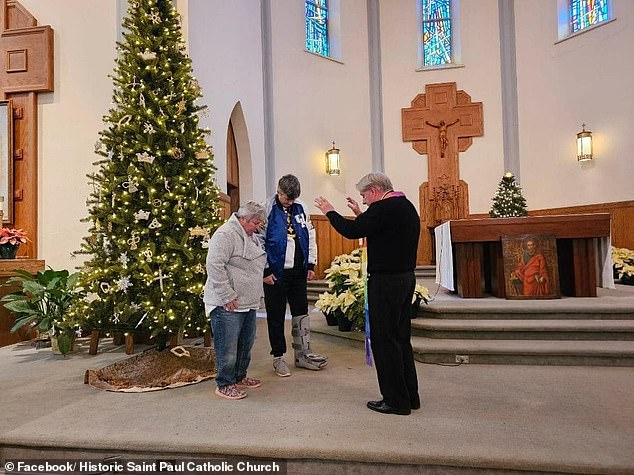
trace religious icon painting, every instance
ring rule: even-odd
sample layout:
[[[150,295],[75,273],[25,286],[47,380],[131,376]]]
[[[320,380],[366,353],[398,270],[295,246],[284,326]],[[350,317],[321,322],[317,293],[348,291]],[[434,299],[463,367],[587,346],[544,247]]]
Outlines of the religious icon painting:
[[[502,236],[502,244],[504,268],[506,299],[552,299],[561,297],[559,279],[556,241],[554,235],[543,235]]]

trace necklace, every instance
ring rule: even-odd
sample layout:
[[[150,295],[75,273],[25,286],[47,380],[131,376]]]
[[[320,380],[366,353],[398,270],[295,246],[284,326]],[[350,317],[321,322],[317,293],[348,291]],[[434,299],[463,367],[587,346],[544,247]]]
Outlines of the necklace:
[[[292,225],[290,207],[288,208],[283,208],[284,211],[286,215],[287,229],[287,236],[293,239],[295,238],[295,231]]]

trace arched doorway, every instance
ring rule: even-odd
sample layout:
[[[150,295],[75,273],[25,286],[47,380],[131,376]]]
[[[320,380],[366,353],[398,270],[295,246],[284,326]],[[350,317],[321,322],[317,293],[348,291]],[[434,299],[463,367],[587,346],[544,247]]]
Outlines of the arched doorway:
[[[241,203],[245,201],[253,198],[253,186],[251,149],[247,127],[242,107],[238,101],[233,109],[227,126],[226,147],[226,192],[228,196],[228,206],[231,212],[237,211]]]
[[[239,160],[233,125],[231,119],[229,122],[227,134],[226,149],[227,191],[230,202],[230,212],[232,213],[237,211],[240,205],[240,193]]]

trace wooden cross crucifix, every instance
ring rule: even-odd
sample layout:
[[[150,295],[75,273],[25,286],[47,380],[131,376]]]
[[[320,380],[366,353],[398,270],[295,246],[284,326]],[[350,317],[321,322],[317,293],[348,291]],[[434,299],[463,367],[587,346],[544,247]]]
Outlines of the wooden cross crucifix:
[[[420,204],[421,220],[427,228],[431,229],[446,220],[464,218],[468,216],[468,185],[459,178],[459,152],[467,151],[474,137],[483,135],[483,107],[481,102],[474,103],[466,92],[457,89],[456,82],[430,84],[426,85],[424,94],[417,95],[411,103],[411,107],[402,109],[402,136],[404,142],[412,142],[412,146],[419,154],[428,156],[428,181],[422,184],[420,190]],[[428,253],[432,247],[428,241],[429,246]]]
[[[425,89],[425,94],[420,94],[411,102],[411,107],[402,109],[403,141],[411,142],[414,149],[420,154],[427,154],[429,158],[428,164],[430,184],[436,184],[436,179],[446,175],[451,183],[457,185],[459,180],[458,165],[458,153],[467,150],[471,144],[473,136],[483,136],[483,120],[482,103],[472,103],[469,95],[463,91],[456,91],[456,83],[440,83],[438,84],[428,84]]]

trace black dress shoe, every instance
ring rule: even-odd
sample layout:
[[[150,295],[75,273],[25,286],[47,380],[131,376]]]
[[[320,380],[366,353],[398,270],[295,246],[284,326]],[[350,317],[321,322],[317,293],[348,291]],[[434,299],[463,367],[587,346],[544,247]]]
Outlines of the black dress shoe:
[[[367,402],[367,407],[369,408],[381,406],[386,401],[382,400],[377,400],[379,401],[371,401]]]
[[[372,410],[380,413],[387,414],[407,415],[411,414],[411,410],[407,408],[397,408],[392,406],[388,404],[384,401],[370,401],[367,403],[367,407]]]

